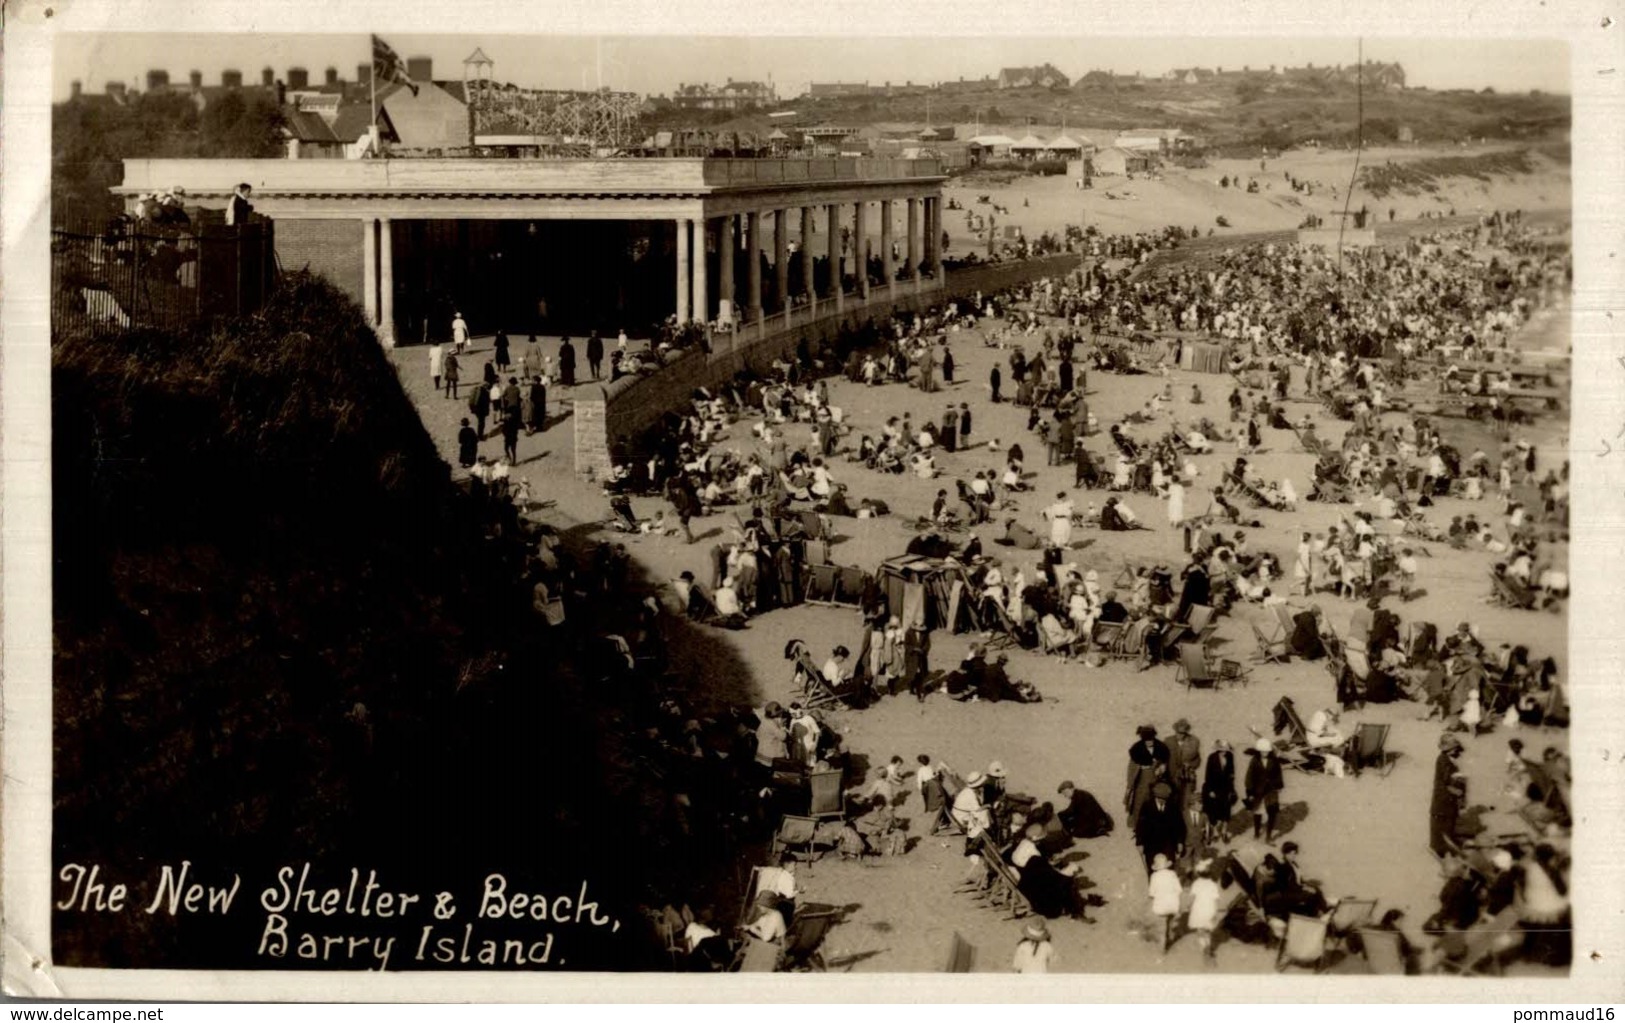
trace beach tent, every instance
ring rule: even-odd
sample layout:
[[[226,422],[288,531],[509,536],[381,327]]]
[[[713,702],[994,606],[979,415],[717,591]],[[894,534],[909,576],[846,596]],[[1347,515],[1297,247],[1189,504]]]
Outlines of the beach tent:
[[[905,627],[922,627],[929,630],[953,627],[957,619],[965,614],[965,569],[955,561],[914,555],[903,555],[883,562],[877,577],[890,614],[899,617]]]
[[[1034,135],[1030,134],[1011,146],[1011,153],[1021,159],[1033,159],[1045,151],[1045,143]]]
[[[1063,135],[1047,143],[1044,148],[1046,156],[1058,159],[1069,159],[1079,157],[1083,154],[1083,147],[1081,143],[1067,136]]]

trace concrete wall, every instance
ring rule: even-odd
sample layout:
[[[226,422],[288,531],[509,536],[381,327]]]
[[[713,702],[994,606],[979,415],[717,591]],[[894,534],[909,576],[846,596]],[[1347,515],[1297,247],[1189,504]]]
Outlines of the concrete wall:
[[[363,222],[358,219],[294,219],[276,218],[275,223],[275,246],[281,269],[286,272],[296,271],[306,267],[324,276],[335,285],[363,305]]]
[[[919,295],[903,294],[890,301],[876,300],[864,308],[800,323],[756,341],[749,330],[735,345],[725,339],[709,356],[697,351],[689,352],[652,375],[617,382],[604,390],[607,403],[603,422],[610,447],[633,441],[657,423],[661,416],[686,404],[697,387],[711,388],[732,379],[738,372],[751,366],[764,371],[775,359],[793,351],[804,338],[815,351],[820,341],[833,343],[843,326],[856,330],[872,323],[888,321],[894,310],[903,313],[927,309],[941,302],[942,291],[930,291]]]
[[[1039,278],[1064,274],[1082,265],[1080,254],[1059,255],[950,271],[944,288],[888,298],[876,295],[867,306],[796,325],[756,340],[748,328],[741,338],[721,340],[710,355],[690,351],[655,374],[617,382],[581,399],[593,402],[593,415],[576,423],[578,452],[620,449],[636,441],[667,412],[685,406],[696,388],[710,388],[729,380],[748,366],[762,368],[794,349],[804,338],[816,350],[820,341],[833,343],[843,326],[858,330],[869,324],[888,321],[894,312],[924,311],[980,291],[986,295]],[[578,455],[576,471],[584,474],[591,462]],[[596,402],[604,401],[601,417]],[[583,429],[592,435],[581,437]]]

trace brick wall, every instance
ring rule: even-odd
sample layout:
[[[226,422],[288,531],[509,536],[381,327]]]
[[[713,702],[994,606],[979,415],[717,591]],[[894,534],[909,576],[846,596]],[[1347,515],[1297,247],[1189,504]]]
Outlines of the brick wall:
[[[275,222],[275,241],[277,254],[282,271],[289,272],[306,268],[322,275],[363,306],[363,222],[359,219],[291,219],[277,218]]]

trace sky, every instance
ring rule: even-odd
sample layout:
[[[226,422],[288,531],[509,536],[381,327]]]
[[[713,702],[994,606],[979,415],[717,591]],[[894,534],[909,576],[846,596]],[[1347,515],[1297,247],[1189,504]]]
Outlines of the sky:
[[[999,67],[1051,63],[1073,79],[1094,68],[1153,76],[1175,67],[1250,67],[1355,64],[1359,45],[1355,38],[1073,37],[1030,38],[582,36],[560,35],[429,35],[384,32],[384,38],[402,57],[431,56],[436,79],[461,79],[464,59],[478,47],[494,61],[493,78],[530,88],[608,88],[667,95],[681,83],[772,79],[782,99],[800,95],[811,81],[929,82],[996,75]],[[66,98],[73,79],[98,92],[109,79],[142,89],[148,68],[166,69],[172,81],[184,82],[192,69],[202,72],[205,84],[218,84],[222,69],[242,70],[246,82],[255,83],[268,65],[284,80],[288,67],[305,67],[316,82],[330,65],[348,80],[371,54],[367,34],[203,34],[121,32],[59,35],[53,65],[53,97]],[[1569,52],[1565,41],[1536,39],[1379,37],[1364,39],[1365,59],[1401,62],[1412,87],[1571,92]]]

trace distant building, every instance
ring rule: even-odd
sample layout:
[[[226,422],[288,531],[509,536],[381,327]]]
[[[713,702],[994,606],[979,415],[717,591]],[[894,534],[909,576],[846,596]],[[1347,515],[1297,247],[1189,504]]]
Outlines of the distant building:
[[[814,82],[809,85],[807,96],[813,99],[825,99],[867,97],[875,94],[875,90],[867,83],[850,83],[834,82],[824,83]]]
[[[1092,158],[1092,169],[1095,174],[1104,175],[1116,175],[1148,172],[1153,168],[1154,157],[1147,152],[1126,150],[1118,147],[1112,147],[1096,153]]]
[[[707,84],[682,83],[671,97],[672,103],[681,109],[693,110],[697,109],[739,111],[774,105],[778,101],[776,90],[771,83],[752,81],[736,81],[730,78],[721,87]]]
[[[1155,129],[1136,128],[1118,134],[1114,141],[1114,147],[1133,152],[1146,152],[1158,154],[1174,154],[1195,148],[1197,140],[1180,129],[1175,128]]]
[[[946,81],[938,84],[938,91],[947,94],[993,91],[999,87],[998,78],[990,77],[968,80],[962,77],[955,81]]]
[[[1038,87],[1043,88],[1064,88],[1070,86],[1070,79],[1049,63],[1034,67],[1013,67],[1001,69],[997,79],[998,89],[1008,89]]]

